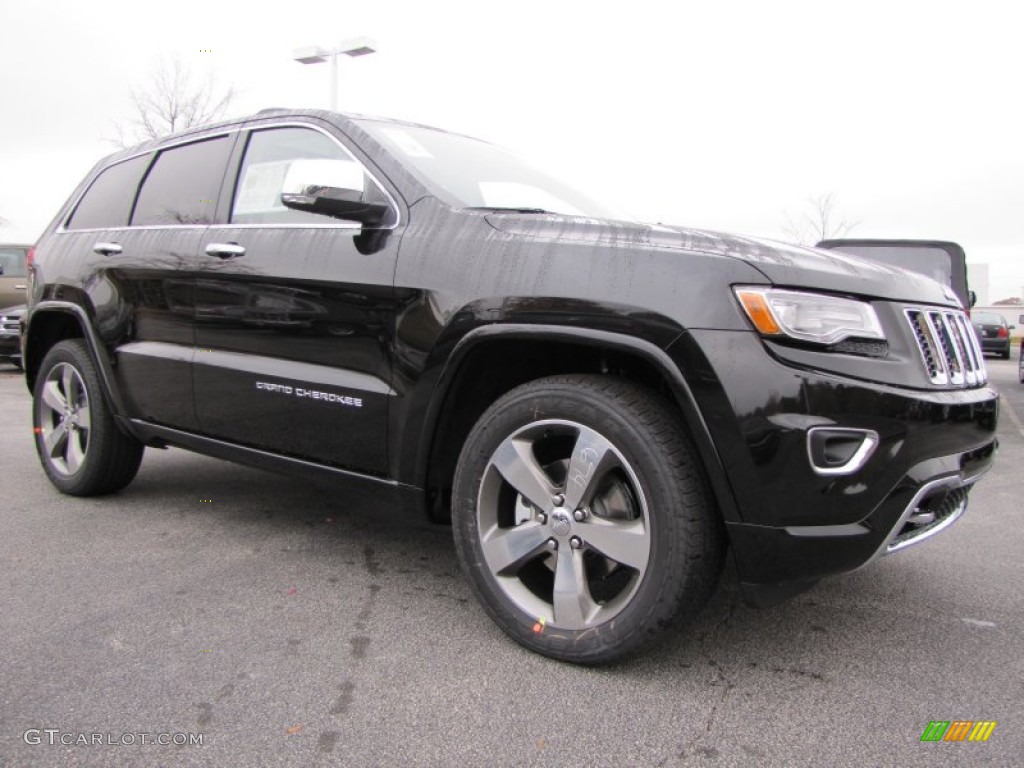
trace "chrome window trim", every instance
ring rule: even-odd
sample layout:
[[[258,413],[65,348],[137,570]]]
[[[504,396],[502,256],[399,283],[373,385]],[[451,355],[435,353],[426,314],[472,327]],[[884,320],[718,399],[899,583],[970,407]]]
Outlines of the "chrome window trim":
[[[81,229],[66,229],[67,222],[96,179],[107,169],[144,155],[153,154],[200,141],[224,137],[244,131],[252,132],[287,127],[305,128],[319,132],[334,142],[353,162],[357,163],[384,194],[396,215],[395,224],[374,231],[393,231],[403,223],[402,208],[385,184],[335,136],[325,129],[312,123],[287,119],[256,125],[243,125],[226,130],[219,129],[208,134],[200,134],[138,152],[103,167],[76,198],[54,234],[81,233],[105,231],[140,231],[162,229],[182,230],[186,229],[231,228],[247,229],[253,228],[322,229],[357,230],[363,227],[357,222],[317,223],[274,223],[252,224],[223,223],[205,224],[129,225],[113,227]]]

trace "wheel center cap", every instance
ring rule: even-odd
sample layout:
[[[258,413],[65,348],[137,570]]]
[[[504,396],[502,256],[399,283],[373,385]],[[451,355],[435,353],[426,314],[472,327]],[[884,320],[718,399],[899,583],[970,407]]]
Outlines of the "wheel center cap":
[[[563,509],[559,508],[552,513],[551,520],[551,525],[553,533],[558,536],[565,536],[570,533],[572,525],[572,520],[569,514]]]

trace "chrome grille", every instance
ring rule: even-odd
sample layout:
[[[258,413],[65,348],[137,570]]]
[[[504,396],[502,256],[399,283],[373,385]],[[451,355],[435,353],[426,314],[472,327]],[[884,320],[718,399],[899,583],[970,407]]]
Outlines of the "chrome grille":
[[[969,322],[962,311],[915,308],[907,308],[905,313],[917,343],[918,348],[929,379],[934,385],[972,386],[984,383],[987,377],[981,352],[976,336]]]

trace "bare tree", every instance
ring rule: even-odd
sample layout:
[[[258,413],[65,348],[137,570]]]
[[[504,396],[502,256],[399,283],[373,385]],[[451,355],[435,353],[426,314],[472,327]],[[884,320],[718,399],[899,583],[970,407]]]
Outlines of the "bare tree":
[[[131,119],[114,125],[117,134],[113,141],[123,147],[219,119],[225,115],[236,95],[233,87],[219,88],[212,73],[204,79],[196,77],[175,57],[159,59],[147,85],[132,87],[130,96],[134,113]]]
[[[861,222],[854,220],[850,220],[840,217],[836,210],[836,196],[832,192],[811,197],[806,201],[807,207],[797,218],[787,215],[787,222],[783,229],[794,242],[806,245],[813,245],[823,240],[843,237]]]

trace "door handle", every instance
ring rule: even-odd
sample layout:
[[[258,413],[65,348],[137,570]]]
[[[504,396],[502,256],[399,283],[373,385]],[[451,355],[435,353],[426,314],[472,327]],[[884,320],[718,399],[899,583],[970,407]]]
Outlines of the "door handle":
[[[98,254],[106,256],[119,255],[121,254],[123,249],[120,244],[113,242],[98,242],[93,246],[93,251]]]
[[[14,287],[15,290],[27,290],[27,284],[16,284]]]
[[[244,247],[236,243],[210,243],[205,248],[205,253],[209,256],[225,259],[237,258],[243,256],[247,250]]]

